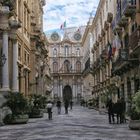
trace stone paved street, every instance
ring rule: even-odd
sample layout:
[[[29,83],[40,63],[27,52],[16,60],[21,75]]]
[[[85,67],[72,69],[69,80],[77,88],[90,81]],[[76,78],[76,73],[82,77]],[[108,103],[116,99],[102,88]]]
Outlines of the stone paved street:
[[[70,110],[68,115],[63,114],[65,113],[64,112],[63,108],[62,111],[61,115],[57,115],[56,110],[56,108],[54,108],[53,113],[53,120],[48,121],[46,113],[43,118],[39,119],[30,119],[28,124],[20,125],[8,125],[0,127],[0,140],[140,140],[140,131],[135,131],[129,130],[128,126],[127,125],[129,124],[108,124],[107,117],[106,115],[101,115],[96,111],[92,109],[82,108],[84,107],[75,106],[71,112]]]

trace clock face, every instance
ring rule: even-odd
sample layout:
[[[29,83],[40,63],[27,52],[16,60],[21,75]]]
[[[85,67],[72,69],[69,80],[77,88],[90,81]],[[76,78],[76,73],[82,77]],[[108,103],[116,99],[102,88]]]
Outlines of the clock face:
[[[56,33],[52,33],[51,38],[53,41],[57,41],[59,38],[59,37],[58,33],[54,32]]]
[[[78,41],[81,39],[81,34],[79,33],[75,33],[74,35],[74,39]]]

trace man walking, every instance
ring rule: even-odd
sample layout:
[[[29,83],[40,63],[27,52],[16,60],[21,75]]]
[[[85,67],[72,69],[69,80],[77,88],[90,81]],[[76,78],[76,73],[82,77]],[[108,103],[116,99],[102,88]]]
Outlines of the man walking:
[[[51,101],[48,101],[47,106],[48,119],[51,120],[52,120],[52,106],[53,106]]]
[[[61,114],[61,102],[59,98],[56,104],[58,112],[58,114]]]
[[[71,99],[70,101],[70,109],[72,110],[73,105],[73,101]]]
[[[110,123],[115,123],[114,116],[113,108],[114,104],[112,101],[112,99],[108,99],[110,100],[108,101],[106,106],[108,111],[108,115],[109,123],[112,124]]]
[[[68,113],[69,102],[70,101],[66,100],[64,101],[65,113],[65,114],[69,114]]]

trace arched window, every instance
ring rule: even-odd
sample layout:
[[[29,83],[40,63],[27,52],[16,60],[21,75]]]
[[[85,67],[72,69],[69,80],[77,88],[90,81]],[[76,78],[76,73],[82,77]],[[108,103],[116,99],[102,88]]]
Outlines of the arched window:
[[[53,62],[53,72],[58,72],[58,63],[57,62]]]
[[[55,47],[53,51],[53,56],[56,57],[57,55],[57,49]]]
[[[65,46],[64,50],[65,48],[64,52],[65,50],[65,56],[68,56],[69,54],[69,47],[67,46]]]
[[[77,72],[81,72],[81,63],[82,62],[78,61],[76,63],[76,70]]]
[[[81,49],[77,48],[76,53],[77,56],[80,56],[80,50]]]
[[[69,72],[70,70],[70,62],[67,60],[65,60],[64,65],[64,72]]]

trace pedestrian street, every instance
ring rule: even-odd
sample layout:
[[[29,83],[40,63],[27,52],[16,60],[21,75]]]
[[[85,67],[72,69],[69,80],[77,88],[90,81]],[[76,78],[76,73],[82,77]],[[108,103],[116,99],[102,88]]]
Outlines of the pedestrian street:
[[[78,106],[74,106],[72,111],[71,109],[68,114],[64,114],[64,110],[63,106],[60,115],[57,114],[57,110],[54,106],[53,111],[53,118],[52,120],[48,120],[47,115],[45,113],[43,118],[34,119],[30,119],[28,123],[27,124],[17,125],[9,125],[1,126],[0,129],[0,140],[139,140],[140,138],[140,131],[135,131],[129,130],[128,126],[128,122],[127,124],[109,124],[108,121],[107,115],[103,113],[101,114],[93,109],[89,109],[84,107]]]

